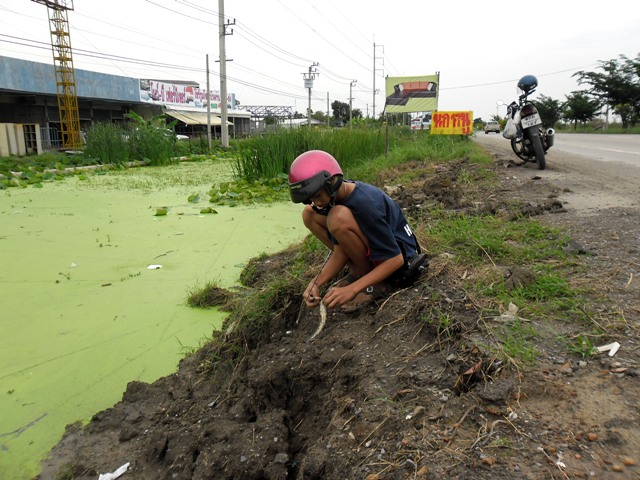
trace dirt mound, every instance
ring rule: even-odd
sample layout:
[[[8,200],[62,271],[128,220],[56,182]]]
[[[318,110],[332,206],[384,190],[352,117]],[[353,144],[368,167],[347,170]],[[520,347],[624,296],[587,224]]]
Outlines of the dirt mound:
[[[324,331],[312,342],[306,342],[319,323],[319,311],[303,308],[294,288],[279,297],[257,336],[231,327],[227,334],[242,339],[250,354],[242,356],[232,344],[223,349],[210,345],[181,362],[178,372],[152,384],[130,383],[120,403],[96,415],[86,427],[71,425],[44,465],[41,478],[92,478],[130,462],[125,478],[148,479],[428,479],[442,478],[481,479],[640,478],[640,434],[635,426],[640,416],[637,352],[627,357],[601,357],[588,361],[567,355],[566,345],[558,345],[554,323],[537,325],[547,336],[534,368],[522,370],[494,354],[486,325],[513,321],[518,313],[510,309],[498,317],[488,316],[462,286],[463,275],[445,255],[431,259],[429,270],[412,288],[401,290],[354,316],[330,312]],[[459,182],[460,165],[470,169],[493,168],[503,172],[501,163],[486,168],[460,161],[443,167],[421,185],[393,189],[396,199],[414,213],[436,202],[442,208],[514,218],[558,212],[567,215],[554,185],[541,179],[518,183],[501,174],[500,186],[482,192]],[[291,261],[291,251],[254,262],[246,280],[256,286]],[[531,272],[513,265],[503,272],[514,288],[530,280]],[[576,275],[596,275],[587,263],[576,269]],[[627,342],[636,342],[638,328],[629,324]],[[596,250],[598,245],[576,234],[577,240]],[[609,300],[602,299],[602,312],[615,308]],[[512,207],[520,195],[522,211]],[[634,226],[636,236],[639,224],[636,211]]]

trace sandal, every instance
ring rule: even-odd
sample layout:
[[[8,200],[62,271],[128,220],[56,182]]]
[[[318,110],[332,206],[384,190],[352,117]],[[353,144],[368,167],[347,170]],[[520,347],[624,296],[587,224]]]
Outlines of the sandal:
[[[348,273],[348,274],[333,284],[332,287],[336,287],[338,288],[347,286],[352,283],[356,281],[359,277],[356,276],[351,273]]]
[[[389,294],[391,290],[390,286],[383,282],[379,284],[367,287],[367,288],[360,292],[351,300],[340,307],[340,310],[344,313],[354,313],[360,310],[365,306],[373,302],[377,299],[381,298]]]

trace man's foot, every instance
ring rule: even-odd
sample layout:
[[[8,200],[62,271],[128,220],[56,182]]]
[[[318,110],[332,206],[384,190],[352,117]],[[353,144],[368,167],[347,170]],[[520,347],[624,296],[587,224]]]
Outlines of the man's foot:
[[[354,313],[360,310],[365,306],[370,304],[376,300],[388,295],[392,289],[388,284],[382,282],[382,283],[368,287],[364,290],[360,292],[351,300],[340,307],[340,311],[344,313]]]

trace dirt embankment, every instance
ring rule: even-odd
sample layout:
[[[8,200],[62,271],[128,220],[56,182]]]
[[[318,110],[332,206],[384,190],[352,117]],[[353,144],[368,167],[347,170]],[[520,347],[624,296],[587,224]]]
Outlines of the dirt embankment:
[[[535,215],[543,222],[567,229],[573,240],[566,246],[575,257],[574,284],[598,288],[590,310],[602,325],[604,341],[617,340],[622,346],[613,358],[605,354],[583,358],[571,354],[557,336],[581,331],[577,325],[559,325],[551,319],[528,320],[539,334],[536,366],[520,370],[489,351],[491,325],[514,320],[515,310],[498,317],[486,317],[460,281],[469,273],[458,270],[446,256],[433,258],[428,273],[412,288],[394,293],[384,301],[356,315],[330,314],[324,331],[311,343],[304,342],[317,327],[318,312],[304,312],[297,323],[300,301],[294,294],[275,305],[262,341],[247,340],[252,352],[237,363],[216,362],[219,352],[208,346],[182,362],[178,372],[150,385],[132,382],[118,405],[97,414],[86,427],[71,426],[45,463],[42,478],[92,478],[130,462],[125,479],[439,479],[507,479],[640,478],[640,368],[640,206],[627,198],[632,187],[638,200],[638,181],[612,177],[595,165],[577,170],[559,154],[551,157],[548,171],[509,166],[513,155],[494,149],[500,188],[469,193],[457,178],[463,161],[444,166],[418,190],[395,193],[410,210],[435,200],[445,208],[504,214],[504,204],[519,198],[524,215]],[[285,252],[255,266],[266,279],[290,260]],[[446,322],[425,322],[435,311],[446,315]],[[518,266],[505,266],[513,275]]]

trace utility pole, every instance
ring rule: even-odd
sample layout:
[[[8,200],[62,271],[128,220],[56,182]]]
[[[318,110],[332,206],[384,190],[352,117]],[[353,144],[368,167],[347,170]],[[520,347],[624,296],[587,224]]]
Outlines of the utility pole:
[[[211,125],[211,114],[210,110],[211,106],[210,92],[209,63],[209,56],[210,55],[206,54],[206,94],[205,96],[207,104],[207,129],[208,147],[208,151],[210,154],[212,146]]]
[[[376,68],[377,61],[378,59],[382,60],[384,66],[384,57],[376,57],[376,48],[378,47],[382,48],[382,53],[384,53],[384,45],[376,45],[374,41],[373,46],[373,94],[372,113],[372,117],[375,121],[375,116],[376,96],[380,90],[376,90],[376,72],[385,70]]]
[[[351,130],[352,128],[352,101],[353,100],[352,93],[352,88],[356,85],[357,81],[358,80],[353,80],[350,84],[349,105],[349,126]]]
[[[319,64],[317,62],[313,62],[309,69],[308,73],[303,73],[304,87],[308,89],[308,105],[307,114],[308,124],[308,128],[311,129],[311,93],[314,79],[319,75],[316,68]]]
[[[226,30],[227,26],[235,25],[235,19],[232,23],[228,21],[225,24],[224,13],[224,0],[219,0],[219,34],[220,64],[220,85],[221,107],[221,143],[224,148],[229,146],[228,130],[227,93],[226,60],[225,36],[233,34],[233,28],[229,34]]]
[[[327,127],[330,127],[330,115],[329,117],[330,109],[330,105],[329,92],[327,92]]]

